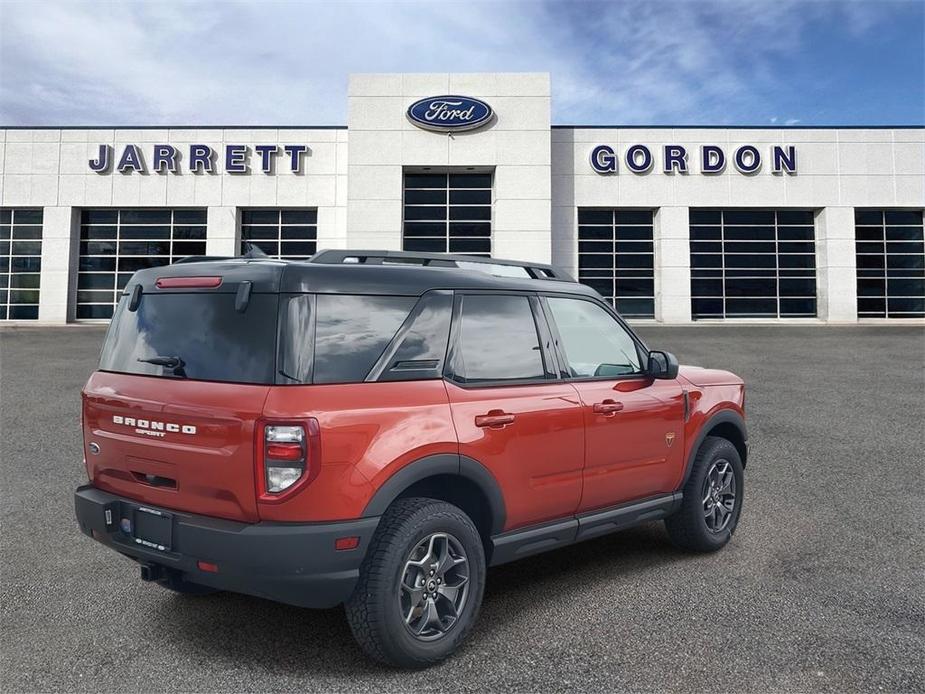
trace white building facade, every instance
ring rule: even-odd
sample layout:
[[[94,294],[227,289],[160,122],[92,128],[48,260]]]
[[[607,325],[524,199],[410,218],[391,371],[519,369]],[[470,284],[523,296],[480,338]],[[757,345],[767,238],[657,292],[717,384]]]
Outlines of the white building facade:
[[[628,318],[673,323],[749,320],[848,323],[882,320],[922,322],[925,317],[925,129],[920,127],[816,128],[592,127],[550,124],[550,82],[548,74],[374,74],[350,76],[345,127],[13,128],[0,132],[0,321],[51,323],[108,319],[127,280],[136,269],[166,264],[187,255],[237,255],[250,242],[274,257],[303,258],[322,248],[373,249],[466,253],[554,263],[601,292]]]

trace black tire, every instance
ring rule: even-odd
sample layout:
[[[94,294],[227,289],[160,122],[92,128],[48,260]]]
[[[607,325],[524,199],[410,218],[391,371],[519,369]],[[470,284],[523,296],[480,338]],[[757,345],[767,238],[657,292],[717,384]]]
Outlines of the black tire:
[[[444,502],[425,498],[406,498],[394,502],[383,515],[360,569],[360,577],[354,592],[345,605],[349,625],[359,645],[372,658],[382,663],[405,668],[423,668],[443,660],[460,646],[475,623],[483,595],[486,571],[484,550],[479,533],[469,517],[457,507]],[[409,566],[410,559],[417,558],[430,568],[429,557],[438,555],[436,547],[446,540],[447,565],[464,567],[467,576],[463,582],[455,567],[431,577],[428,570]],[[445,616],[449,626],[445,626],[442,618],[426,631],[417,636],[411,632],[425,622],[431,623],[430,613],[454,611],[460,598],[458,617]],[[426,593],[439,576],[444,576],[443,589],[439,593]],[[425,581],[425,587],[409,590],[409,581],[416,588],[419,579]],[[456,598],[450,598],[443,591],[455,589]],[[427,545],[427,555],[415,554]],[[419,614],[418,620],[406,623],[415,613]],[[403,612],[406,604],[411,606],[406,616]],[[469,585],[464,595],[462,585]]]
[[[723,438],[707,436],[701,445],[695,457],[689,478],[683,489],[683,500],[680,509],[664,521],[670,538],[675,545],[684,550],[694,552],[713,552],[719,550],[729,541],[737,526],[744,497],[744,470],[738,450],[731,442]],[[713,470],[730,469],[734,482],[733,497],[729,503],[730,496],[711,493],[713,488],[706,478]],[[721,520],[715,520],[725,512]]]

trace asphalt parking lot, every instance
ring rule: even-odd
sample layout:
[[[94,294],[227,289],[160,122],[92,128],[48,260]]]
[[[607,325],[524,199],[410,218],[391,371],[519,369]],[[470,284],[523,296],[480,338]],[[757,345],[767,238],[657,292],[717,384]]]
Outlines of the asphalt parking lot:
[[[194,599],[176,596],[137,579],[138,567],[80,534],[73,518],[72,491],[86,479],[81,464],[79,390],[94,367],[103,331],[95,327],[4,329],[0,334],[0,384],[2,475],[0,561],[2,691],[500,691],[925,691],[925,399],[925,330],[919,327],[698,326],[689,328],[642,327],[649,344],[676,352],[683,362],[731,369],[747,379],[751,449],[742,522],[729,547],[714,556],[686,556],[673,549],[659,523],[490,570],[481,620],[464,649],[440,667],[412,673],[383,669],[367,661],[354,644],[341,610],[307,611],[229,593]]]

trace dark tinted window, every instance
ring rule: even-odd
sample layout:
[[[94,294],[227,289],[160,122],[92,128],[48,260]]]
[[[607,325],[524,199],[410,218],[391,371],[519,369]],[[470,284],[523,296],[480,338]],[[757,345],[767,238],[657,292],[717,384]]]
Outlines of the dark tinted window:
[[[273,383],[275,379],[276,324],[278,296],[274,294],[252,294],[247,310],[243,313],[235,311],[235,294],[190,293],[143,295],[137,311],[127,311],[128,297],[122,297],[108,331],[101,356],[100,369],[124,373],[169,377],[184,377],[195,380],[222,381],[246,383]],[[183,363],[176,368],[137,361],[155,357],[178,357]]]
[[[423,297],[415,308],[394,349],[394,353],[388,355],[385,363],[381,365],[382,373],[378,376],[379,380],[406,380],[441,377],[443,364],[446,352],[452,311],[453,296],[451,292],[431,292]]]
[[[919,318],[925,316],[925,248],[923,244],[923,223],[922,210],[855,210],[856,232],[856,263],[858,303],[858,317],[863,318]]]
[[[654,317],[654,270],[653,211],[647,210],[578,208],[578,281],[595,289],[623,315],[635,317]]]
[[[712,210],[690,209],[690,230],[692,312],[693,318],[780,317],[811,317],[816,315],[814,222],[812,210]]]
[[[110,318],[130,275],[140,269],[166,265],[186,256],[205,254],[206,247],[206,221],[207,213],[205,209],[83,209],[81,213],[79,252],[78,288],[93,291],[78,291],[76,313],[78,319]]]
[[[242,209],[241,228],[241,254],[246,253],[248,244],[252,244],[271,257],[287,259],[303,259],[314,254],[317,249],[317,210],[313,208],[294,209]]]
[[[457,381],[469,382],[508,380],[541,379],[545,377],[544,368],[536,326],[528,298],[524,296],[468,295],[463,297],[458,343],[454,355],[453,370]]]
[[[404,178],[403,231],[403,250],[419,252],[447,252],[489,256],[491,251],[492,183],[490,174],[406,174]]]
[[[39,290],[41,265],[42,230],[43,209],[2,208],[0,212],[0,320],[9,320],[38,319]],[[15,291],[27,288],[31,291]]]
[[[375,364],[417,301],[412,297],[364,296],[355,295],[318,295],[316,301],[316,331],[315,335],[313,383],[362,382]]]

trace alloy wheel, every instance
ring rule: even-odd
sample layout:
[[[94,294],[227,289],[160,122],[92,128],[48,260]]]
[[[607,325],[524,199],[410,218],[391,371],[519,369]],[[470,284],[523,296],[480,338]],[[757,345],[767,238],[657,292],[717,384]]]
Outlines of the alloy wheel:
[[[464,548],[457,538],[447,533],[432,533],[415,545],[404,565],[399,592],[400,607],[406,627],[418,640],[431,641],[443,637],[457,622],[466,604],[469,591],[469,564]]]
[[[712,533],[718,533],[726,529],[732,519],[736,501],[736,484],[734,471],[730,462],[723,458],[714,462],[709,469],[705,478],[702,492],[703,512],[707,527]]]

